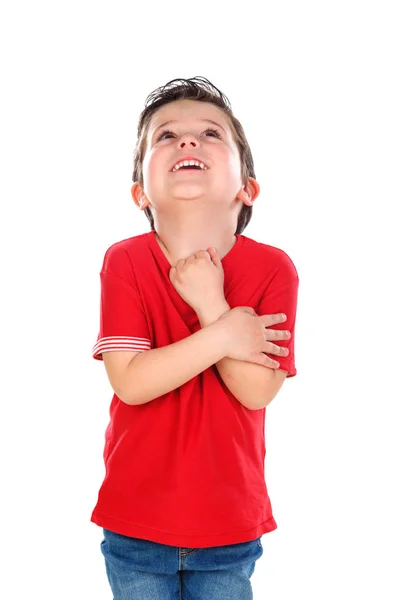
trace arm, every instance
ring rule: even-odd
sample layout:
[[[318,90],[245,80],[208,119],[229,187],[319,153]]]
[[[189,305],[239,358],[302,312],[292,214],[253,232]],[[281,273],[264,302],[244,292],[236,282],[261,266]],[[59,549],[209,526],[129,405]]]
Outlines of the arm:
[[[223,381],[230,391],[242,405],[251,410],[261,409],[267,406],[274,398],[278,392],[288,373],[282,371],[269,368],[262,365],[246,361],[239,361],[225,356],[215,364]],[[223,301],[217,305],[205,308],[198,316],[202,328],[211,326],[220,316],[231,309],[224,298]]]
[[[120,387],[120,397],[126,404],[135,405],[144,404],[179,387],[224,357],[226,353],[228,334],[222,324],[214,323],[181,340],[163,347],[141,352],[131,360],[125,370]]]

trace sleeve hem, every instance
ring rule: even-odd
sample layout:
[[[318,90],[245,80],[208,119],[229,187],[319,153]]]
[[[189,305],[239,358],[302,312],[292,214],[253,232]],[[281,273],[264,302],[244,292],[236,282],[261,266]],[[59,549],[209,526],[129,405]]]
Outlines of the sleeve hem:
[[[95,360],[103,360],[102,356],[102,352],[113,351],[145,351],[151,349],[151,340],[147,338],[141,338],[122,336],[109,336],[98,339],[92,350],[92,355]]]
[[[287,378],[292,377],[293,377],[297,374],[297,370],[294,363],[285,363],[287,362],[282,359],[285,357],[275,357],[274,359],[279,361],[280,365],[277,370],[279,370],[287,372]]]

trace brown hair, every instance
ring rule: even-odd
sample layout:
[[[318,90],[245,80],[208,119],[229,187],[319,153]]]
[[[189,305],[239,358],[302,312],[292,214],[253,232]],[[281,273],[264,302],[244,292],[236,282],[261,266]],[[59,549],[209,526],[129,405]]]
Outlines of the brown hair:
[[[189,99],[211,103],[222,109],[229,118],[231,129],[240,154],[242,184],[246,185],[250,176],[256,179],[252,154],[243,129],[240,123],[233,114],[230,103],[227,97],[207,79],[203,77],[195,77],[188,79],[174,79],[150,93],[145,102],[145,108],[139,117],[137,133],[137,141],[133,157],[133,183],[137,182],[143,187],[142,163],[146,149],[146,138],[148,129],[155,112],[164,105],[180,99]],[[243,204],[238,217],[236,233],[240,234],[246,227],[251,219],[253,207]],[[151,229],[155,231],[153,215],[148,205],[143,211],[150,222]]]

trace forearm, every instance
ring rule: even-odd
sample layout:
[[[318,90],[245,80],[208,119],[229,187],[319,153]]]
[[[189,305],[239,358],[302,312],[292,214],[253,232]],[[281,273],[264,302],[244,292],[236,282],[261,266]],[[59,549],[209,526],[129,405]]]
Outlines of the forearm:
[[[242,405],[251,410],[257,410],[269,404],[269,399],[265,400],[265,388],[269,390],[271,381],[275,375],[274,370],[262,367],[262,365],[246,361],[241,361],[224,356],[215,364],[223,381],[230,391]],[[220,316],[232,309],[224,299],[223,302],[213,307],[208,307],[198,314],[198,317],[202,328],[207,327],[215,323]]]
[[[139,405],[144,404],[179,387],[211,366],[225,356],[227,335],[223,326],[212,324],[181,340],[172,344],[142,352],[133,358],[126,370],[121,388],[124,392],[119,395],[125,403],[132,405]]]

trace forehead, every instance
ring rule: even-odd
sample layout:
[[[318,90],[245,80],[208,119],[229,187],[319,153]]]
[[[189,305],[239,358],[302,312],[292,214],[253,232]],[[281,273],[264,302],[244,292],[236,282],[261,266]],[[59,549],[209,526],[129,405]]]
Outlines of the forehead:
[[[153,116],[149,128],[150,132],[152,132],[163,123],[170,120],[181,121],[204,119],[210,119],[216,122],[220,125],[227,131],[231,133],[231,129],[227,115],[218,107],[212,103],[187,99],[182,99],[167,104],[160,108]]]

